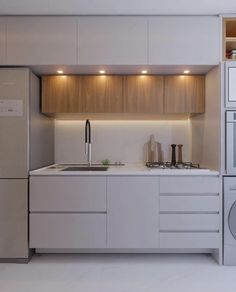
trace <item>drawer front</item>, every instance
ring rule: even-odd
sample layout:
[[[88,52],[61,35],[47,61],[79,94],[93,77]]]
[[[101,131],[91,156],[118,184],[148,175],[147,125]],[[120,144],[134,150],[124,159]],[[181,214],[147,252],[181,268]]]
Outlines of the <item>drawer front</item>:
[[[228,194],[229,195],[234,194],[232,195],[236,195],[236,177],[224,177],[224,192]]]
[[[219,233],[205,233],[198,232],[194,233],[160,233],[160,248],[219,248],[220,244],[220,237]]]
[[[106,212],[106,177],[30,177],[30,212],[36,212]]]
[[[160,180],[160,193],[163,194],[173,194],[171,193],[180,194],[218,194],[220,189],[220,181],[219,177],[161,177]]]
[[[160,196],[160,212],[219,212],[220,208],[220,204],[219,197],[218,195],[207,196],[207,195],[198,196],[190,195],[164,195]]]
[[[219,231],[219,215],[217,214],[161,214],[160,217],[160,231]]]
[[[33,248],[106,248],[106,214],[30,214],[30,247]]]

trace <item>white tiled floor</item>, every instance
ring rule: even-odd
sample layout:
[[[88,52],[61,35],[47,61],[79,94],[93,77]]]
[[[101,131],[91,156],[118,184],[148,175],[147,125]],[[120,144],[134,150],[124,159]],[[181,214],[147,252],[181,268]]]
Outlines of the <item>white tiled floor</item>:
[[[106,255],[71,255],[48,255],[34,256],[29,264],[0,264],[0,292],[63,292],[151,292],[236,292],[236,267],[218,266],[210,256],[204,255]]]

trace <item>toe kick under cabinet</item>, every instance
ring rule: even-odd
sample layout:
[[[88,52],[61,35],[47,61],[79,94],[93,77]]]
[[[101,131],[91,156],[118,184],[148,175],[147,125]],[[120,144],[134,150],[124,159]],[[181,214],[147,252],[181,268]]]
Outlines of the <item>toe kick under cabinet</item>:
[[[118,176],[87,176],[31,176],[30,181],[30,247],[38,249],[97,249],[116,250],[121,252],[125,249],[146,250],[183,249],[220,249],[221,225],[221,202],[219,177],[213,176]]]

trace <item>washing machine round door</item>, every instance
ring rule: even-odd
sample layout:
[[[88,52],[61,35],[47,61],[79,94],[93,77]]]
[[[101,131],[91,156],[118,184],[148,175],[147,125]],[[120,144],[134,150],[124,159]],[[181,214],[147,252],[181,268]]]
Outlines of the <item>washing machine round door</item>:
[[[236,239],[236,202],[234,202],[234,204],[232,206],[230,210],[228,219],[229,229],[233,237]]]

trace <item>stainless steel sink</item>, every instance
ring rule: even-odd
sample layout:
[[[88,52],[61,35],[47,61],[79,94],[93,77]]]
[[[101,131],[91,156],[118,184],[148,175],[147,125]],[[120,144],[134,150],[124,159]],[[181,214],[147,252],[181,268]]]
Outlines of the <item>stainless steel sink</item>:
[[[108,166],[69,166],[71,167],[67,167],[63,169],[61,170],[63,171],[106,171],[108,170]]]

